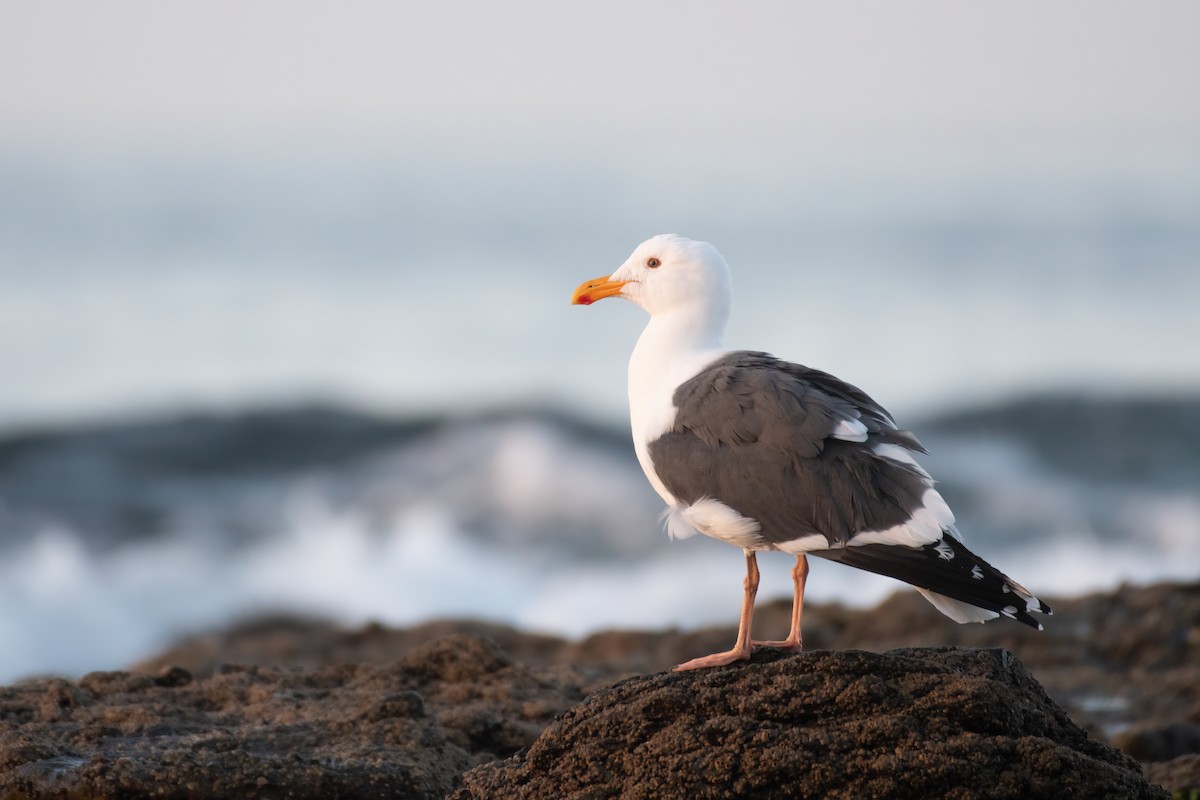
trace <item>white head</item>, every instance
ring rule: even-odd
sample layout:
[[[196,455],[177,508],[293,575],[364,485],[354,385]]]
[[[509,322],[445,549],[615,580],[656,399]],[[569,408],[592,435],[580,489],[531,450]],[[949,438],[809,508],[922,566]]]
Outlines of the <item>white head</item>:
[[[724,259],[712,245],[672,234],[662,234],[643,242],[617,270],[608,276],[585,282],[577,288],[572,298],[572,303],[588,305],[597,300],[612,296],[621,296],[639,305],[654,317],[666,314],[681,313],[701,318],[722,329],[729,315],[732,293],[732,283],[729,268]]]

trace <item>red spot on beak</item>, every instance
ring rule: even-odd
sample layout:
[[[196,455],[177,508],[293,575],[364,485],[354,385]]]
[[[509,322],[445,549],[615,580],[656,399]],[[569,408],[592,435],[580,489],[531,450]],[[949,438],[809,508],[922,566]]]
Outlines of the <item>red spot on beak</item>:
[[[621,288],[627,281],[612,281],[608,276],[587,281],[578,286],[572,296],[572,304],[589,305],[598,300],[620,294]]]

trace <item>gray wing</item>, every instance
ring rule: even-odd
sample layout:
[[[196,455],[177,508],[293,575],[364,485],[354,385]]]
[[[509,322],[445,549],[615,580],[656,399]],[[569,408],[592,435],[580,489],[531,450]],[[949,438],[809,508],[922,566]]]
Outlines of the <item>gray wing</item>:
[[[909,520],[928,487],[928,478],[918,468],[880,456],[872,449],[878,444],[894,444],[919,453],[925,450],[911,433],[897,429],[890,415],[864,392],[826,373],[776,359],[765,353],[740,351],[723,357],[678,388],[673,399],[677,408],[674,428],[648,445],[655,470],[670,492],[688,504],[708,496],[761,523],[763,539],[774,544],[817,533],[824,535],[831,546],[844,544],[859,531],[883,530]],[[846,441],[844,421],[858,421],[865,430],[864,441]]]

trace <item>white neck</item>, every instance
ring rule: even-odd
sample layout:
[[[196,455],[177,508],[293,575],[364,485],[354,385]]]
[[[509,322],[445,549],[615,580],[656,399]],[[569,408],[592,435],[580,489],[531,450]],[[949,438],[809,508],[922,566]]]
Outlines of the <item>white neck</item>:
[[[724,320],[713,321],[710,316],[683,312],[667,312],[652,316],[640,337],[630,359],[629,368],[630,391],[632,400],[635,385],[639,387],[660,382],[666,373],[693,354],[716,351],[721,348]]]
[[[723,315],[698,313],[664,312],[653,316],[640,337],[629,362],[628,381],[631,424],[636,453],[644,470],[657,491],[671,505],[675,502],[654,474],[648,451],[648,443],[673,427],[676,410],[673,400],[676,387],[696,374],[723,354],[721,342],[725,320]]]

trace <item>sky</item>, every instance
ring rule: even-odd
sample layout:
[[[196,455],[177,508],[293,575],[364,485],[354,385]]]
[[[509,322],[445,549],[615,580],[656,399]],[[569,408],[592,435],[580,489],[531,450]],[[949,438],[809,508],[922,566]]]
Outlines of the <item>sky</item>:
[[[383,150],[436,145],[479,154],[537,151],[548,143],[648,157],[704,158],[734,165],[765,150],[768,157],[800,149],[842,157],[893,152],[1004,159],[1063,158],[1092,152],[1133,159],[1193,156],[1200,140],[1198,89],[1200,6],[1186,2],[1013,2],[993,4],[947,2],[763,3],[663,2],[558,3],[212,2],[189,4],[123,0],[101,3],[3,0],[0,33],[0,113],[4,114],[3,139],[50,146],[321,150],[352,145]]]

